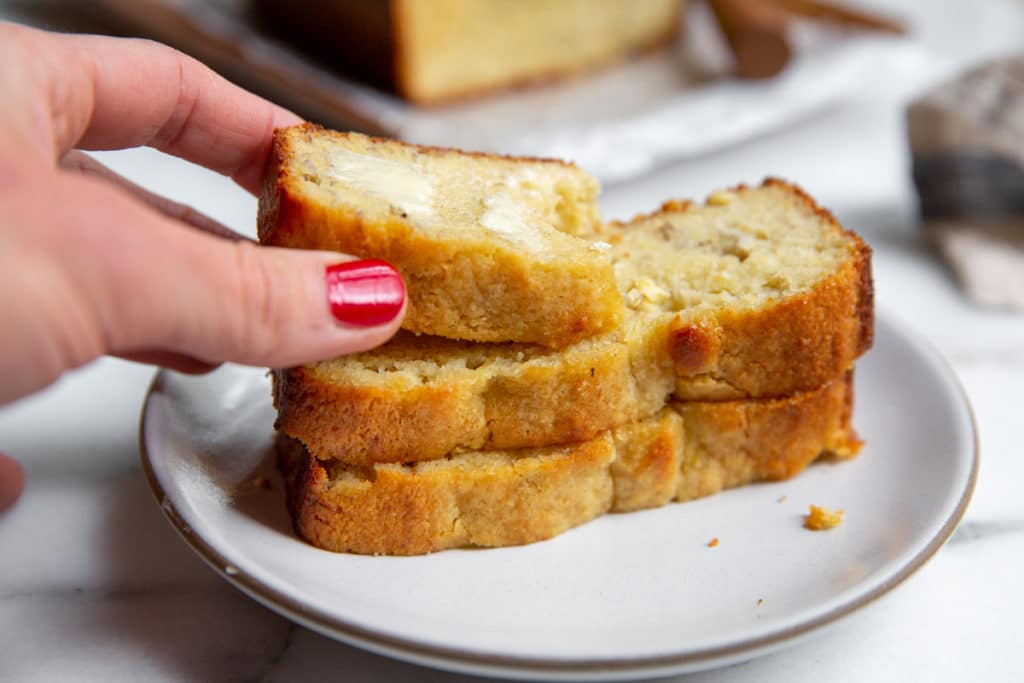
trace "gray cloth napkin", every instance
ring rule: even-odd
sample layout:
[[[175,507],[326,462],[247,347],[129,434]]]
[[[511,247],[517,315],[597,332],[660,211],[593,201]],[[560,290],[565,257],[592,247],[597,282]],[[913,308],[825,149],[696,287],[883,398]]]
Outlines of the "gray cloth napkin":
[[[1024,311],[1024,55],[988,63],[936,88],[910,105],[908,112],[908,131],[913,160],[913,174],[925,229],[958,278],[969,298],[981,305]]]

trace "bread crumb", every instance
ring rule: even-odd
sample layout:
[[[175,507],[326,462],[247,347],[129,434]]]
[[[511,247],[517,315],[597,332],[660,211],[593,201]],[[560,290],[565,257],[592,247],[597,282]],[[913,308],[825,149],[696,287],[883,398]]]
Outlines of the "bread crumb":
[[[787,498],[787,496],[786,495],[782,495],[776,501],[777,503],[781,503],[784,502]]]
[[[634,287],[629,290],[625,296],[625,302],[627,306],[633,309],[639,308],[643,302],[643,297],[640,291]]]
[[[719,539],[717,537],[713,537],[707,544],[708,547],[712,548],[717,547],[719,543]]]
[[[670,294],[667,290],[657,284],[651,279],[647,277],[641,277],[636,279],[633,286],[627,293],[625,299],[628,306],[635,309],[640,307],[645,302],[649,302],[655,305],[660,304],[669,298]]]
[[[709,195],[706,203],[711,206],[724,206],[730,204],[735,196],[732,193],[727,191],[716,191]]]
[[[805,528],[811,530],[826,530],[834,528],[840,525],[843,522],[844,510],[832,510],[812,504],[811,503],[809,513],[806,517],[804,523]]]

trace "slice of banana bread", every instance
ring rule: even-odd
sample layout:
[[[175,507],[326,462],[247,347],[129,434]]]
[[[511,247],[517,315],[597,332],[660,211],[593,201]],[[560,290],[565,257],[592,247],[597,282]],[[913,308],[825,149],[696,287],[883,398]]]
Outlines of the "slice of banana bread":
[[[523,544],[549,538],[608,511],[612,498],[612,483],[607,470],[616,452],[608,433],[582,444],[515,452],[473,452],[412,465],[384,464],[363,468],[313,459],[298,441],[282,438],[279,444],[279,466],[285,476],[288,505],[297,533],[312,544],[328,550],[366,554],[414,555],[459,546],[492,547]]]
[[[599,238],[611,243],[617,280],[631,314],[671,328],[669,346],[678,378],[674,395],[680,399],[704,400],[781,396],[818,387],[845,371],[871,345],[873,333],[873,290],[869,248],[796,186],[771,178],[758,188],[740,187],[711,194],[704,206],[686,202],[668,202],[657,212],[606,226]]]
[[[463,546],[491,547],[524,544],[546,539],[609,511],[627,511],[659,506],[673,500],[688,500],[759,480],[781,479],[795,475],[821,454],[851,457],[861,446],[849,422],[853,387],[851,374],[817,390],[779,399],[677,404],[637,424],[631,424],[582,443],[558,447],[498,452],[469,452],[427,462],[360,467],[316,459],[297,441],[282,436],[279,443],[279,466],[285,478],[288,505],[297,533],[313,545],[337,552],[410,555]]]
[[[559,161],[497,156],[418,146],[351,133],[338,133],[307,124],[277,131],[260,201],[258,230],[261,243],[277,246],[332,250],[390,261],[405,278],[409,303],[403,327],[414,332],[475,341],[516,341],[559,347],[617,327],[624,311],[605,243],[580,239],[577,235],[592,234],[597,222],[598,182],[574,165]]]
[[[306,366],[273,371],[274,402],[279,414],[274,427],[286,435],[300,439],[319,459],[335,458],[356,466],[384,462],[413,462],[439,458],[456,451],[534,447],[585,441],[613,427],[648,417],[662,408],[675,382],[664,332],[633,326],[628,322],[620,330],[558,350],[523,344],[482,344],[402,333],[379,349]]]

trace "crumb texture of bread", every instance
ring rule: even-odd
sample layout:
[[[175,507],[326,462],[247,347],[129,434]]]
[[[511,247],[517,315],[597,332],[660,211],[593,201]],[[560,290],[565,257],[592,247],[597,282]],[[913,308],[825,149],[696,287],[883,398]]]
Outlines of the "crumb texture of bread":
[[[339,133],[306,124],[277,130],[261,193],[258,227],[260,241],[267,245],[337,251],[360,257],[382,259],[394,265],[407,283],[408,305],[403,327],[413,332],[481,342],[526,342],[556,348],[617,328],[624,312],[606,244],[581,238],[596,230],[598,182],[575,166],[561,161],[506,157],[419,146],[352,133]]]
[[[654,320],[670,320],[670,347],[677,375],[676,398],[701,401],[783,396],[820,387],[846,371],[871,345],[873,330],[873,292],[870,251],[860,238],[844,229],[797,186],[771,178],[757,188],[742,186],[712,193],[703,206],[683,201],[667,202],[660,210],[627,223],[609,223],[597,238],[610,243],[618,283],[631,316]]]
[[[848,458],[860,447],[849,421],[853,378],[851,374],[820,389],[783,399],[675,404],[653,416],[576,445],[513,451],[475,451],[413,464],[380,464],[362,467],[315,459],[298,441],[281,436],[279,443],[279,466],[285,478],[289,509],[298,534],[315,546],[340,553],[411,555],[464,546],[496,547],[542,541],[609,511],[622,512],[660,506],[672,500],[686,501],[759,480],[792,477],[819,456],[838,453]]]

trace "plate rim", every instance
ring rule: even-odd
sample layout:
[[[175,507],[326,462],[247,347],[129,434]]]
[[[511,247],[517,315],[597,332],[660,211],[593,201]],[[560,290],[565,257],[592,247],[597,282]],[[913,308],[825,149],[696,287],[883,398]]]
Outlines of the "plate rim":
[[[751,637],[729,644],[664,655],[639,655],[635,657],[561,659],[478,652],[454,646],[433,645],[409,640],[355,624],[328,612],[305,604],[235,567],[233,563],[191,527],[174,506],[155,474],[146,440],[146,419],[156,387],[167,380],[168,369],[157,370],[147,389],[140,412],[138,438],[141,464],[150,488],[165,517],[194,552],[229,583],[268,608],[319,633],[380,654],[449,670],[524,678],[544,675],[565,678],[576,676],[620,677],[637,674],[651,676],[710,668],[721,662],[740,661],[783,643],[790,643],[832,624],[889,593],[914,574],[945,545],[963,518],[975,490],[980,462],[980,447],[976,416],[963,384],[949,363],[927,338],[896,322],[893,315],[876,311],[876,319],[880,319],[916,351],[926,354],[952,383],[966,412],[971,433],[972,454],[967,481],[952,511],[932,538],[911,558],[890,576],[869,591],[808,620],[770,633]]]

